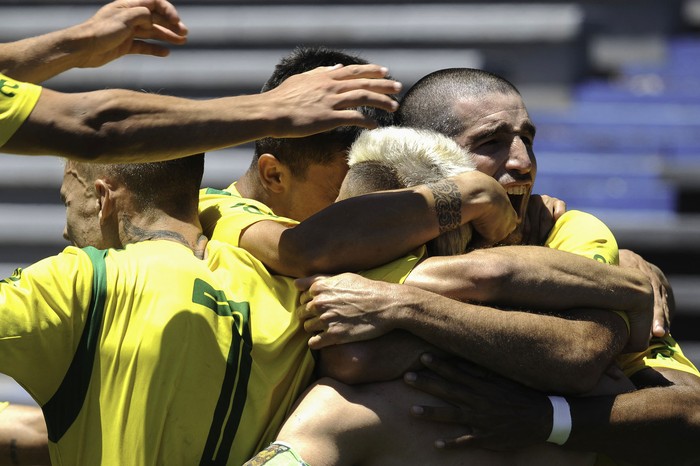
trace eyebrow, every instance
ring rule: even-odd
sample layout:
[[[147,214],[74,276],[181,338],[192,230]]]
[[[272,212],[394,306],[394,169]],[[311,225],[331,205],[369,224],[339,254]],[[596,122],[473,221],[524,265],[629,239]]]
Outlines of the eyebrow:
[[[537,133],[537,129],[534,123],[529,119],[522,124],[522,129],[527,132],[531,134],[533,136]]]
[[[470,138],[473,140],[477,140],[491,137],[499,133],[512,133],[512,128],[507,122],[501,122],[491,127],[489,127],[475,134]],[[529,119],[522,123],[521,127],[521,131],[529,134],[533,136],[536,134],[536,128],[533,122]]]

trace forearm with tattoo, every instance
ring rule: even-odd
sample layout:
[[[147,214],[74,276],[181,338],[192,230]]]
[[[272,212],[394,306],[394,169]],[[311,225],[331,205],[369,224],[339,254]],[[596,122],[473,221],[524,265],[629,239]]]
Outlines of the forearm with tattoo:
[[[435,210],[439,225],[439,231],[441,234],[459,228],[461,224],[461,212],[462,204],[460,192],[456,183],[448,179],[444,179],[427,185],[430,189],[435,202]]]

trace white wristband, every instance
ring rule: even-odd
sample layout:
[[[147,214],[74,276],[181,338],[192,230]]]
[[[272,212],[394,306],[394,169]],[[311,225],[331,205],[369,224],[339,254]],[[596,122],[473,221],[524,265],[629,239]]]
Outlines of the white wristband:
[[[564,397],[556,396],[548,396],[553,409],[552,430],[547,441],[553,443],[563,446],[568,439],[572,428],[572,422],[569,404]]]

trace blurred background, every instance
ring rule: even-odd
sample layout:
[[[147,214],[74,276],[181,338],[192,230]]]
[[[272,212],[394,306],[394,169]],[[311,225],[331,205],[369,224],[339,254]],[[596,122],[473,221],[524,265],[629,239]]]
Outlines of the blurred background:
[[[476,67],[505,76],[520,89],[538,130],[535,145],[539,168],[535,190],[566,200],[568,208],[589,211],[604,220],[617,236],[620,247],[632,249],[665,271],[675,292],[677,307],[671,332],[697,366],[700,362],[700,0],[616,0],[513,2],[489,1],[308,1],[173,0],[190,31],[188,45],[173,50],[170,58],[126,57],[96,70],[73,70],[45,83],[48,87],[68,92],[117,87],[196,98],[258,92],[279,59],[298,45],[320,44],[357,53],[370,61],[388,66],[393,77],[403,82],[405,90],[426,73],[449,67]],[[0,276],[9,276],[14,269],[60,251],[66,244],[62,238],[64,211],[58,195],[63,162],[51,157],[16,157],[3,154],[0,172]],[[6,42],[73,25],[90,17],[105,1],[0,0],[0,41]],[[249,166],[252,150],[248,145],[233,149],[213,152],[207,156],[204,186],[225,187]],[[28,400],[9,380],[0,379],[0,399]]]

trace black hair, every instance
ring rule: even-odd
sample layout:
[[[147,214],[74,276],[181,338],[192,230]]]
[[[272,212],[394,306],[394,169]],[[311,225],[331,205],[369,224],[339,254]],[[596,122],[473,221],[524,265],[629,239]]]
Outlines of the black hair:
[[[311,164],[323,164],[332,162],[332,155],[347,150],[364,128],[356,126],[343,126],[335,129],[314,135],[300,138],[263,138],[255,142],[255,156],[252,164],[256,164],[259,156],[265,153],[270,153],[287,166],[294,175],[303,179],[307,168]],[[298,47],[276,65],[274,72],[262,88],[262,92],[276,88],[286,79],[293,75],[309,71],[321,66],[368,64],[366,60],[355,55],[321,46],[313,47]],[[371,107],[358,107],[359,111],[377,121],[379,126],[387,126],[393,124],[393,115],[389,112]]]
[[[186,217],[197,211],[198,201],[198,196],[204,169],[204,153],[162,162],[143,163],[109,164],[79,162],[71,161],[90,182],[101,176],[110,176],[122,182],[132,194],[136,207],[140,210],[146,210],[156,208],[164,210],[176,217]]]
[[[494,93],[507,94],[513,93],[520,95],[516,87],[506,79],[492,73],[483,70],[468,68],[451,68],[436,71],[425,76],[412,86],[403,97],[398,110],[395,115],[395,125],[400,126],[432,130],[453,138],[464,131],[463,122],[454,114],[454,104],[464,97],[481,96]]]

